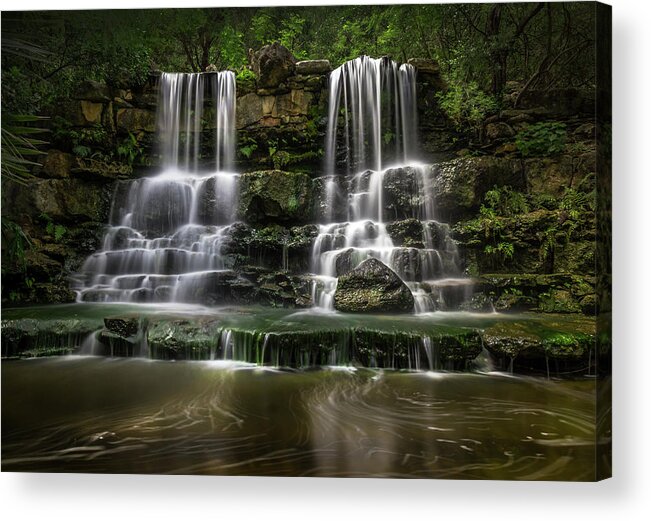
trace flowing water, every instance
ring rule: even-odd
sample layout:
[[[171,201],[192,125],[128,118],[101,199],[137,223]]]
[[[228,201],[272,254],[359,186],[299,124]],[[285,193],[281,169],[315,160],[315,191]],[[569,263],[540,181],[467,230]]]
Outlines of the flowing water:
[[[436,221],[435,197],[432,180],[436,173],[436,167],[418,163],[416,80],[415,68],[406,64],[400,65],[386,58],[374,59],[364,56],[343,64],[332,72],[329,81],[329,110],[325,152],[325,173],[322,196],[325,208],[312,254],[312,272],[317,274],[313,288],[313,299],[320,310],[334,310],[334,297],[338,277],[369,257],[377,258],[396,272],[408,286],[413,294],[417,313],[429,312],[446,305],[431,288],[438,279],[457,280],[463,286],[457,250],[446,225]],[[401,216],[418,219],[422,225],[422,245],[408,247],[395,244],[387,230],[392,196],[387,193],[387,181],[404,185],[400,189],[410,200],[411,214]],[[336,200],[345,200],[345,211],[336,216]],[[345,217],[346,221],[337,223],[335,217]]]
[[[316,371],[283,371],[227,362],[160,362],[89,357],[64,357],[2,362],[2,471],[27,471],[304,476],[325,476],[557,480],[591,480],[595,472],[595,380],[553,382],[494,374],[412,373],[332,367]]]
[[[456,309],[472,284],[461,275],[459,256],[448,225],[437,221],[435,194],[436,166],[418,162],[415,71],[411,66],[362,56],[331,72],[322,204],[311,260],[315,309],[305,311],[206,307],[222,303],[202,301],[202,289],[232,267],[220,252],[237,218],[239,175],[233,171],[235,135],[235,78],[231,72],[161,75],[157,134],[161,144],[162,172],[155,176],[117,184],[109,224],[101,249],[89,257],[73,281],[78,304],[2,311],[16,319],[27,318],[31,347],[60,352],[96,353],[106,316],[137,314],[139,328],[126,359],[115,358],[109,334],[110,357],[73,356],[2,361],[2,471],[20,471],[209,474],[559,480],[592,480],[595,464],[595,379],[555,381],[493,373],[487,351],[466,367],[468,373],[441,372],[435,336],[446,328],[483,328],[502,320],[522,320],[528,328],[540,318],[438,311]],[[416,314],[397,316],[331,314],[337,278],[370,256],[382,260],[404,280],[414,295]],[[209,336],[209,361],[154,361],[145,327],[168,320],[218,326],[195,334]],[[391,358],[371,367],[404,367],[413,371],[350,368],[349,335],[355,328],[389,335],[410,332],[417,340],[401,363]],[[334,345],[325,358],[284,361],[274,339],[299,332],[306,338]],[[391,227],[409,218],[422,228],[421,239],[409,244],[397,244]],[[324,366],[318,369],[284,370],[279,366]],[[38,328],[37,323],[60,320],[51,330]],[[303,357],[310,346],[300,344],[296,351]],[[408,202],[397,200],[396,185]],[[290,265],[284,251],[282,269]]]
[[[114,194],[109,226],[103,241],[102,249],[89,257],[72,283],[80,301],[123,302],[197,302],[198,290],[220,271],[227,269],[221,256],[221,245],[235,219],[238,199],[238,175],[232,172],[235,142],[235,75],[231,72],[198,74],[181,74],[163,73],[160,80],[157,132],[161,143],[163,171],[157,176],[119,183]],[[215,138],[212,144],[202,142],[202,131],[205,124],[214,128]],[[207,147],[212,148],[205,161],[202,151]],[[207,108],[213,111],[213,118],[209,121]]]

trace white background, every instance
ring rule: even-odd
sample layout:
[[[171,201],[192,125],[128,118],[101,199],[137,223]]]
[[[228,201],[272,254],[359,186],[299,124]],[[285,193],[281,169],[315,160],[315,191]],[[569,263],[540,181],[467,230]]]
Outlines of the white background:
[[[50,474],[0,473],[0,511],[5,519],[35,519],[42,516],[49,520],[185,520],[201,518],[275,520],[412,519],[420,514],[427,519],[527,520],[592,519],[651,520],[651,433],[649,415],[651,409],[648,361],[651,288],[649,258],[651,190],[651,139],[649,106],[651,102],[651,20],[648,0],[612,0],[613,14],[614,241],[614,478],[597,484],[493,482],[423,480],[252,478]],[[314,4],[309,1],[260,2],[151,0],[61,1],[6,0],[1,9],[63,9],[212,6]]]

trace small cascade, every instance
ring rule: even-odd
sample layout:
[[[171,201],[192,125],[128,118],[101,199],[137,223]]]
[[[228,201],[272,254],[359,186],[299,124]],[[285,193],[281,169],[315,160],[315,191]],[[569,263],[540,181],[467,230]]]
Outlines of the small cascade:
[[[329,112],[325,149],[326,159],[321,198],[323,211],[318,235],[313,245],[311,269],[314,274],[313,297],[317,309],[333,310],[337,279],[369,257],[375,257],[394,270],[405,282],[413,294],[417,313],[431,312],[441,307],[438,293],[432,291],[432,282],[444,278],[459,277],[458,252],[447,225],[437,222],[432,178],[437,173],[433,166],[419,164],[416,158],[417,120],[415,71],[410,65],[400,65],[386,58],[374,59],[363,56],[346,63],[331,73],[329,85]],[[396,244],[388,228],[389,224],[400,219],[418,219],[422,227],[421,244],[407,245]],[[336,201],[345,200],[345,210],[337,208]],[[401,166],[384,166],[394,162]]]
[[[416,70],[406,63],[401,65],[387,58],[374,59],[367,56],[361,56],[342,65],[331,73],[329,83],[329,109],[325,148],[326,160],[326,174],[334,174],[340,148],[346,149],[345,161],[347,173],[359,172],[369,169],[379,172],[387,159],[404,163],[414,158],[415,150],[417,121],[416,114]],[[343,119],[338,115],[343,108]]]
[[[206,288],[216,283],[219,272],[229,269],[221,254],[221,248],[229,233],[231,224],[235,221],[238,197],[238,175],[229,171],[233,163],[235,140],[235,76],[230,72],[198,74],[161,74],[159,91],[158,136],[161,144],[163,172],[156,176],[118,184],[114,193],[109,226],[103,241],[102,249],[88,258],[74,281],[79,301],[126,302],[200,302]],[[205,118],[211,109],[214,113],[215,142],[211,147],[205,143],[203,129],[212,125]],[[204,149],[213,147],[213,157],[206,163],[202,154]]]

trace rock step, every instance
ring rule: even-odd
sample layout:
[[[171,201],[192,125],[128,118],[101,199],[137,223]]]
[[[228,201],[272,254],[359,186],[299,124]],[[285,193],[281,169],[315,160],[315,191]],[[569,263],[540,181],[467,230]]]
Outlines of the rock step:
[[[554,315],[542,319],[531,316],[486,316],[477,327],[462,327],[450,323],[413,325],[410,321],[400,328],[392,317],[387,317],[386,326],[379,326],[383,321],[368,324],[345,322],[350,316],[342,315],[341,326],[334,328],[328,319],[297,326],[279,319],[256,328],[244,320],[238,325],[234,315],[194,318],[133,313],[101,319],[41,319],[23,318],[2,320],[2,356],[24,358],[76,353],[123,357],[142,356],[164,360],[197,360],[230,359],[262,365],[303,368],[327,365],[342,365],[415,370],[468,370],[482,353],[489,353],[496,369],[531,374],[564,374],[580,376],[590,372],[589,365],[594,364],[595,324],[593,320]]]

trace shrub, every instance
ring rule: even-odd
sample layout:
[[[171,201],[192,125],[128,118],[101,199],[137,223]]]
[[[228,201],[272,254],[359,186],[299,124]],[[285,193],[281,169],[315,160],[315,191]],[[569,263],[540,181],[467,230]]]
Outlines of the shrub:
[[[521,130],[516,137],[516,147],[524,157],[538,156],[549,156],[561,153],[564,149],[567,136],[566,126],[558,122],[541,122],[529,126]]]
[[[495,98],[482,91],[475,82],[469,82],[453,81],[450,86],[447,92],[437,94],[439,101],[439,106],[443,111],[453,122],[458,129],[468,126],[478,129],[487,115],[497,110],[498,106]]]
[[[529,208],[525,195],[520,192],[514,190],[508,186],[498,188],[496,185],[493,189],[486,192],[484,199],[486,206],[502,217],[509,217],[528,212]]]

